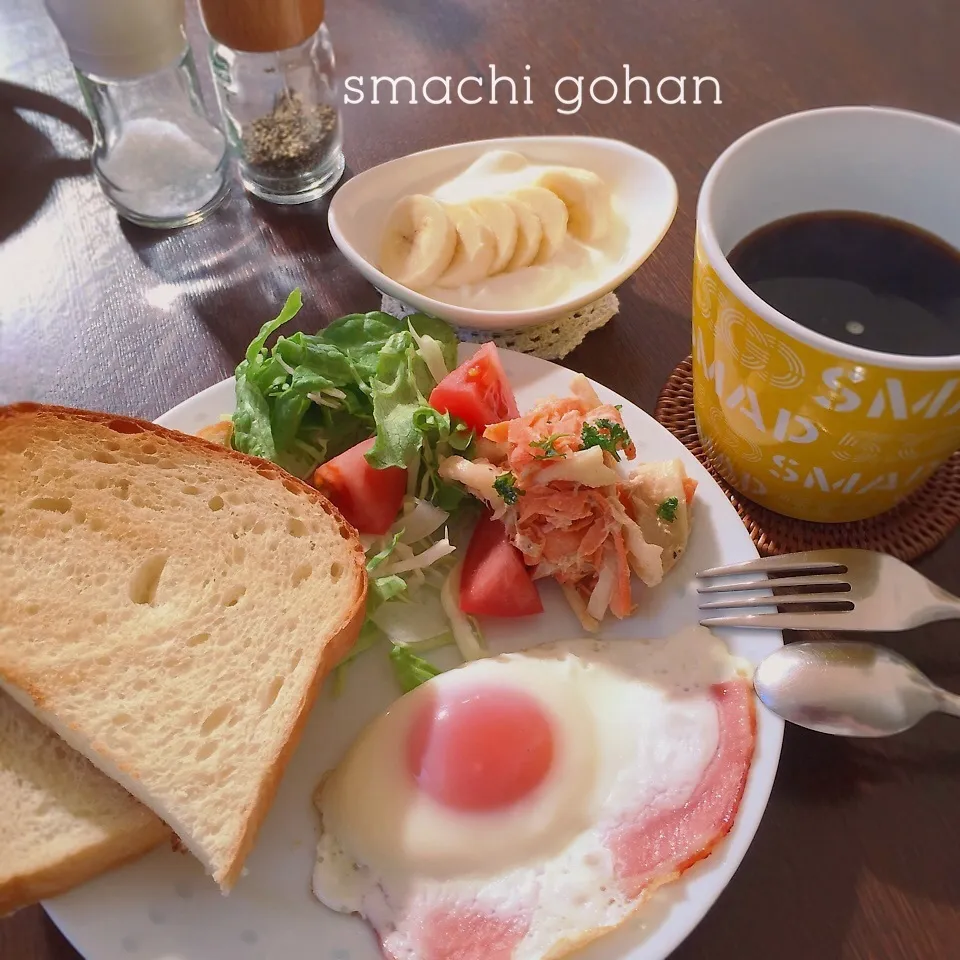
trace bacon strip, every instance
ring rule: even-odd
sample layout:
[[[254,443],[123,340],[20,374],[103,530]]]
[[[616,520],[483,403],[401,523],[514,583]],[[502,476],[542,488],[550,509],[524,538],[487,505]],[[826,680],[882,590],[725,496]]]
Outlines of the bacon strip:
[[[645,807],[613,831],[607,841],[614,856],[616,874],[625,896],[636,899],[653,887],[674,879],[698,861],[708,856],[731,829],[743,794],[755,746],[756,720],[754,701],[750,684],[743,678],[712,686],[711,693],[717,706],[719,722],[719,741],[717,751],[695,791],[683,806],[674,808]]]
[[[418,953],[419,960],[510,960],[514,951],[526,934],[533,914],[524,914],[506,918],[480,912],[452,911],[438,909],[429,914],[424,920]]]

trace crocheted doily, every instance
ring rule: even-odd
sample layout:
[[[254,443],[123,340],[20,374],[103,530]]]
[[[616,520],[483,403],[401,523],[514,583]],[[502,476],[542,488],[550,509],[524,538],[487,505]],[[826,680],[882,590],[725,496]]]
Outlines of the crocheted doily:
[[[494,342],[498,347],[528,354],[548,360],[560,360],[578,347],[588,333],[598,329],[610,321],[619,311],[618,297],[612,292],[566,316],[555,321],[518,329],[492,331],[458,327],[458,334],[461,340],[477,343]],[[392,297],[382,293],[382,311],[398,317],[403,317],[417,311]]]

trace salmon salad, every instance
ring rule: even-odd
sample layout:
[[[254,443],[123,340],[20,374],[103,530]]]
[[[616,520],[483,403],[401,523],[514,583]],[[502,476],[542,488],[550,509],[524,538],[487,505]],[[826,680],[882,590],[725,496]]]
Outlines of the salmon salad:
[[[472,460],[452,455],[440,463],[440,476],[460,484],[488,505],[494,519],[501,521],[512,545],[519,551],[533,579],[556,578],[584,627],[595,631],[608,612],[619,619],[631,615],[637,606],[630,574],[647,587],[657,586],[682,555],[688,538],[696,482],[688,477],[681,460],[637,464],[637,450],[624,424],[619,406],[603,403],[587,379],[578,375],[572,382],[569,396],[545,398],[526,414],[485,426]],[[621,463],[634,468],[622,472]]]

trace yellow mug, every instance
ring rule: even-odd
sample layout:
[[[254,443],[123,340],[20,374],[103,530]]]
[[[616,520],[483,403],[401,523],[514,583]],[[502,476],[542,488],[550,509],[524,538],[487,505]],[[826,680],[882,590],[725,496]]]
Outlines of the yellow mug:
[[[880,353],[839,342],[807,329],[765,303],[738,277],[726,258],[735,245],[761,227],[791,215],[819,211],[856,211],[896,218],[928,231],[960,250],[960,126],[908,111],[868,107],[838,107],[792,114],[757,128],[734,143],[717,159],[704,181],[698,201],[693,300],[693,365],[695,413],[702,445],[721,475],[741,494],[780,514],[808,521],[847,522],[882,514],[910,496],[960,445],[960,356],[914,356]]]

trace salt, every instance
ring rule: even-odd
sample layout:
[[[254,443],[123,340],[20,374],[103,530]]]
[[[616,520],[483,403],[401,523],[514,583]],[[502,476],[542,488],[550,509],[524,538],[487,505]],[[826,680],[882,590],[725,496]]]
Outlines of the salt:
[[[90,112],[94,134],[93,166],[103,191],[122,216],[138,224],[168,229],[198,222],[219,204],[226,193],[226,138],[205,110],[193,59],[184,31],[185,0],[44,0],[70,52],[85,104]]]
[[[160,219],[175,219],[205,206],[222,187],[221,159],[223,150],[216,152],[184,131],[177,123],[153,117],[143,117],[127,121],[122,127],[118,138],[99,165],[100,174],[111,182],[122,195],[123,202],[143,215]]]

